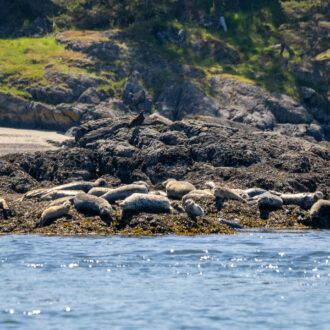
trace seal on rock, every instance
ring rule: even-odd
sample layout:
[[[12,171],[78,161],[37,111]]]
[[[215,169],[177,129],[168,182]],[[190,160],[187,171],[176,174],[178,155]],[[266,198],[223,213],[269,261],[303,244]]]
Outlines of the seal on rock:
[[[167,197],[167,196],[166,192],[159,190],[152,190],[154,191],[150,191],[149,193],[154,195],[158,195],[162,196]]]
[[[112,188],[104,187],[95,187],[91,189],[88,192],[88,194],[93,195],[99,197],[105,194],[110,191],[112,191]]]
[[[54,200],[65,197],[72,197],[77,195],[78,194],[83,193],[83,191],[81,190],[55,190],[53,191],[45,193],[47,194],[42,195],[41,200],[43,201],[47,201]]]
[[[272,208],[282,208],[283,202],[283,201],[280,197],[269,192],[267,192],[258,196],[257,202],[259,207]]]
[[[244,226],[243,226],[236,222],[223,219],[219,218],[217,220],[221,223],[228,226],[229,227],[233,229],[244,229]]]
[[[196,219],[197,216],[203,216],[204,214],[204,212],[202,208],[191,199],[187,199],[183,204],[183,206],[186,212],[190,218],[195,219]]]
[[[250,188],[245,190],[244,192],[248,195],[249,198],[253,198],[254,197],[262,194],[266,192],[266,190],[261,188],[253,187],[255,188]]]
[[[48,225],[49,225],[58,218],[68,214],[69,210],[70,210],[71,204],[70,202],[66,202],[63,204],[59,205],[50,207],[43,211],[39,225],[41,227]]]
[[[108,202],[108,201],[103,198],[91,195],[84,193],[80,193],[75,196],[73,202],[75,207],[79,212],[93,214],[100,215],[101,219],[107,223],[108,225],[111,220],[111,210],[112,212],[111,206]]]
[[[310,217],[312,224],[313,227],[324,228],[330,228],[330,201],[328,200],[318,200],[312,207],[310,211]]]
[[[39,188],[41,189],[37,189],[26,192],[21,199],[21,201],[28,199],[38,198],[45,194],[49,189],[50,188]]]
[[[104,179],[100,178],[95,181],[96,182],[80,181],[69,183],[51,188],[52,189],[48,189],[48,192],[51,192],[57,190],[82,190],[82,191],[87,193],[88,191],[94,187],[102,187],[106,186],[106,182]]]
[[[64,197],[57,199],[56,199],[49,204],[50,208],[52,206],[56,206],[66,203],[64,202],[68,202],[72,204],[74,196],[67,196],[69,197]]]
[[[316,193],[308,193],[288,194],[281,194],[281,197],[283,201],[283,204],[287,204],[285,205],[291,204],[298,205],[304,209],[308,209],[311,208],[314,203],[323,198],[323,193],[319,191],[314,192]]]
[[[214,199],[214,195],[212,193],[209,189],[204,189],[206,190],[194,190],[190,192],[182,197],[182,200],[184,203],[187,199],[191,199],[196,202],[197,201],[209,201]]]
[[[170,213],[171,209],[170,206],[170,202],[167,197],[162,196],[158,195],[148,194],[134,193],[119,204],[123,211],[124,212],[135,212],[140,213],[138,212],[161,213]]]
[[[167,195],[169,198],[176,199],[181,199],[183,196],[196,189],[192,184],[186,181],[178,181],[175,179],[171,178],[163,182],[164,187],[165,185]]]
[[[135,193],[146,194],[148,193],[148,189],[145,185],[137,184],[129,184],[131,185],[126,185],[118,187],[119,188],[110,189],[108,192],[101,196],[101,197],[105,199],[110,203],[112,203],[118,200],[123,200],[129,196]]]
[[[236,200],[241,202],[245,202],[245,200],[237,193],[232,189],[225,187],[216,187],[214,191],[214,196],[218,198],[226,199],[231,200]]]

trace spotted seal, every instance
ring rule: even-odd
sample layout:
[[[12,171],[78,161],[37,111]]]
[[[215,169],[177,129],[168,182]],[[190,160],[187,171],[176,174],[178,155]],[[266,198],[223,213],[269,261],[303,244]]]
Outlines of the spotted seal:
[[[162,213],[170,213],[171,209],[170,206],[170,202],[168,198],[160,195],[148,194],[134,193],[119,204],[123,211],[124,212],[139,212]]]
[[[44,210],[41,216],[41,221],[40,219],[39,226],[41,227],[49,225],[57,219],[63,216],[68,214],[69,210],[70,210],[71,204],[70,202],[64,202],[66,203],[60,205],[54,206],[52,206]]]
[[[45,194],[49,189],[50,188],[39,188],[41,189],[37,189],[26,192],[20,200],[22,201],[28,199],[38,198]]]
[[[48,191],[49,193],[56,190],[82,190],[82,191],[87,193],[90,190],[95,187],[104,187],[106,186],[106,182],[104,179],[100,178],[95,181],[96,182],[81,181],[73,182],[58,186],[48,189]]]
[[[108,192],[101,196],[101,197],[105,199],[110,203],[112,203],[118,200],[123,200],[129,196],[135,193],[146,194],[148,193],[148,189],[145,185],[139,184],[131,184],[127,185],[121,186],[117,188],[111,189]]]
[[[175,179],[171,178],[163,182],[163,184],[165,187],[168,198],[177,199],[181,199],[183,196],[196,189],[195,186],[190,183],[186,181],[178,181]]]
[[[183,204],[183,206],[186,212],[190,218],[195,219],[196,219],[197,216],[203,216],[204,214],[204,210],[197,204],[191,199],[187,199]]]
[[[112,219],[111,217],[111,213],[112,209],[110,203],[109,205],[108,201],[103,198],[91,195],[84,193],[80,193],[75,196],[73,200],[74,205],[76,209],[80,212],[89,214],[93,214],[100,215],[101,219],[107,223],[108,225]]]
[[[232,189],[225,187],[216,187],[214,190],[214,196],[218,198],[232,200],[236,200],[241,202],[245,202],[245,200],[237,193]]]
[[[206,190],[193,190],[187,194],[182,197],[182,201],[185,202],[187,199],[191,199],[196,202],[197,201],[209,201],[214,199],[214,195],[212,193],[209,189],[204,189]]]
[[[298,205],[304,209],[308,209],[311,208],[314,203],[323,198],[323,193],[319,191],[314,192],[316,193],[308,193],[288,194],[281,194],[281,197],[283,201],[283,204],[289,205],[290,204]]]
[[[65,197],[72,197],[77,195],[78,194],[83,193],[83,191],[81,190],[55,190],[53,191],[45,193],[47,194],[42,195],[41,200],[44,201],[49,201],[54,200]]]

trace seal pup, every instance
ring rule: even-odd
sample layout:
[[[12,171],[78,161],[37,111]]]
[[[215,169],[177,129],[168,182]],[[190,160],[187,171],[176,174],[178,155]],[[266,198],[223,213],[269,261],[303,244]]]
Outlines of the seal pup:
[[[113,203],[118,200],[123,200],[129,196],[135,193],[146,194],[148,193],[148,189],[145,185],[137,184],[131,184],[127,185],[121,186],[117,188],[111,189],[108,192],[101,196],[102,198],[106,199],[109,203]]]
[[[58,186],[48,189],[48,192],[51,192],[57,190],[82,190],[82,191],[87,193],[88,191],[94,187],[104,187],[106,186],[106,182],[104,179],[100,178],[95,181],[96,182],[81,181],[73,182]]]
[[[314,203],[323,198],[323,193],[319,191],[314,192],[316,193],[308,193],[288,194],[282,194],[280,195],[283,201],[283,204],[289,205],[290,204],[298,205],[304,209],[307,209],[311,208]]]
[[[170,213],[171,210],[169,198],[160,195],[148,194],[134,193],[119,204],[123,211],[124,212],[139,212],[162,213]]]
[[[42,195],[41,200],[43,201],[47,201],[54,200],[65,197],[72,197],[77,195],[78,194],[83,193],[83,191],[81,190],[55,190],[53,191],[45,193],[47,194]]]
[[[57,219],[68,214],[69,210],[70,210],[71,204],[70,202],[64,202],[66,203],[60,205],[54,206],[52,206],[44,210],[41,216],[41,219],[38,225],[40,227],[46,226],[51,224],[52,223]]]
[[[245,200],[237,193],[232,189],[225,187],[216,187],[214,190],[214,196],[218,198],[226,199],[231,200],[236,200],[241,202],[245,202]]]
[[[195,186],[190,183],[186,181],[177,181],[176,179],[170,178],[163,182],[163,184],[165,187],[168,198],[176,199],[180,199],[185,195],[192,191],[192,190],[196,190]]]
[[[110,203],[109,205],[108,201],[103,198],[91,195],[84,193],[80,193],[75,196],[73,200],[74,205],[76,209],[80,212],[84,213],[100,215],[101,219],[108,224],[112,221],[111,213],[112,209]]]
[[[183,206],[186,212],[190,218],[195,219],[196,219],[197,216],[203,216],[204,214],[204,210],[197,204],[191,199],[187,199],[183,204]]]

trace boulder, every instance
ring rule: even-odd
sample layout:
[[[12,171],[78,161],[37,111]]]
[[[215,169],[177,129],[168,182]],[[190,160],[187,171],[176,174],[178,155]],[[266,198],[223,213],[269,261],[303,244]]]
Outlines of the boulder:
[[[92,88],[89,88],[81,94],[81,95],[78,100],[78,102],[85,103],[94,104],[98,104],[102,101],[103,97],[97,92],[95,88],[91,87]]]
[[[124,103],[128,105],[135,106],[146,101],[146,93],[144,88],[138,81],[133,78],[129,78],[126,82],[124,86],[124,88],[122,96]]]

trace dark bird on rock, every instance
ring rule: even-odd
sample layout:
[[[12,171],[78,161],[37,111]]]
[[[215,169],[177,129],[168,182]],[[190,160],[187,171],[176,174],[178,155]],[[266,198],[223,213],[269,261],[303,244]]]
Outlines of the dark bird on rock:
[[[128,125],[129,128],[138,126],[142,124],[145,118],[144,115],[144,110],[143,110],[138,114],[140,115],[138,115],[131,120]]]

